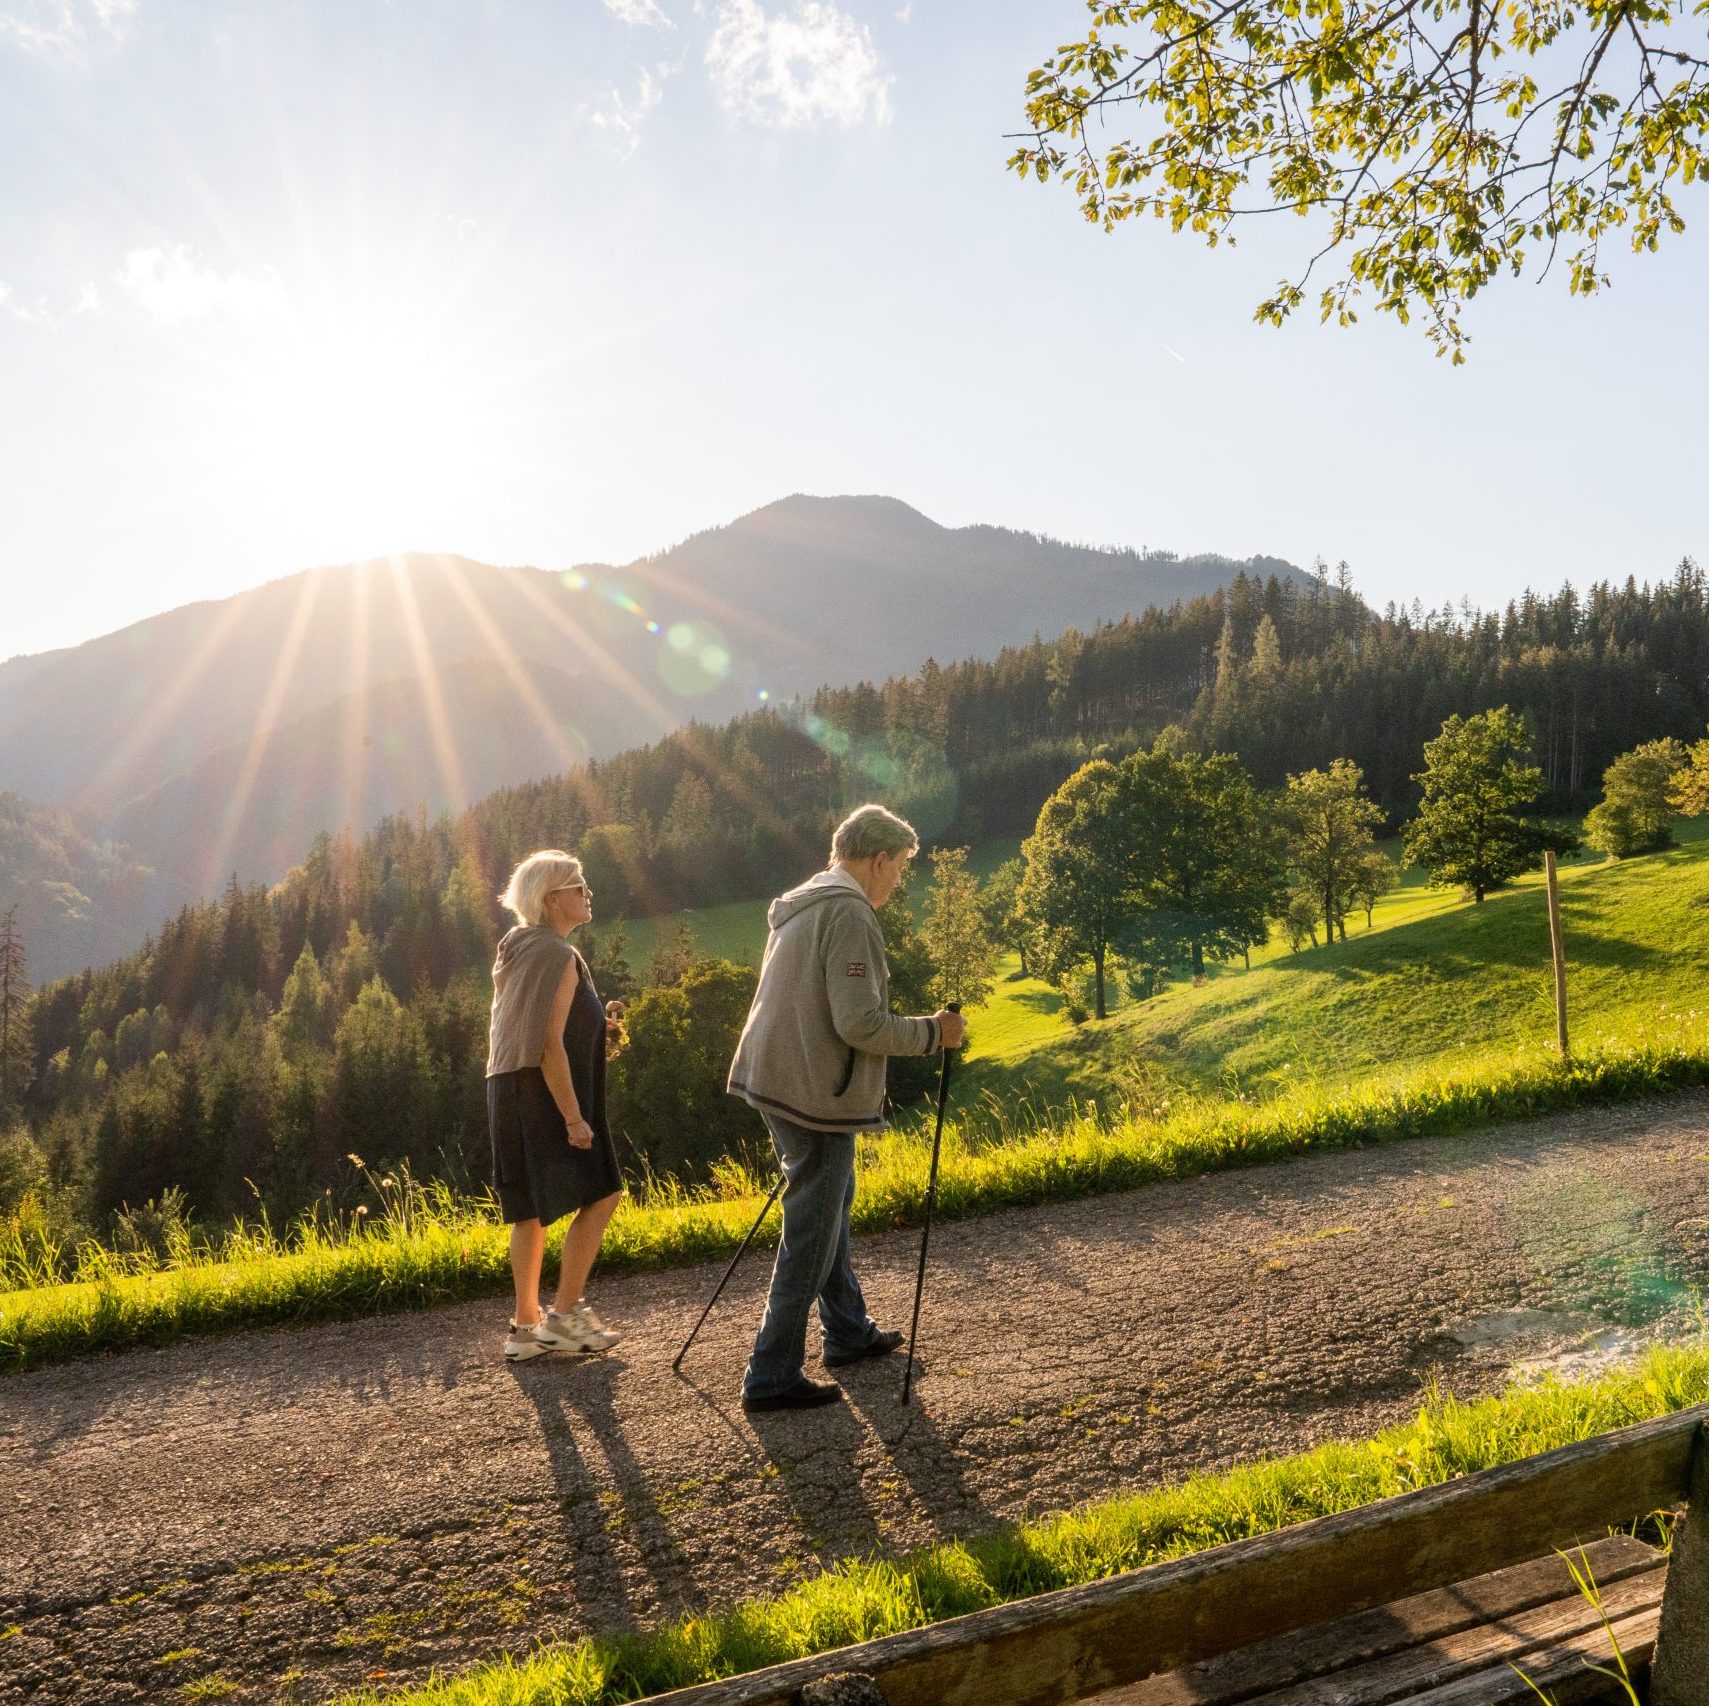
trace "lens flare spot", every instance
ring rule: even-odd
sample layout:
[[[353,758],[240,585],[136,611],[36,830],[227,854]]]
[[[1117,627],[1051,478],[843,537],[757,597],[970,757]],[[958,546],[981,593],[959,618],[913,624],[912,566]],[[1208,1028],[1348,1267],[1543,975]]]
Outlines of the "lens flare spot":
[[[893,786],[902,779],[903,773],[901,766],[884,747],[874,742],[865,742],[856,750],[853,757],[853,767],[871,781],[883,789]],[[843,735],[841,753],[849,751],[848,737]],[[822,742],[832,751],[839,750],[828,741]]]
[[[674,623],[665,633],[665,644],[656,654],[658,670],[666,685],[680,697],[697,697],[712,692],[728,679],[732,665],[732,655],[726,636],[713,625],[700,620]]]
[[[586,589],[589,583],[586,576],[576,571],[566,571],[560,576],[561,582],[567,590],[579,592]]]
[[[646,629],[649,634],[656,636],[662,632],[660,624],[656,621],[650,619],[646,624]]]

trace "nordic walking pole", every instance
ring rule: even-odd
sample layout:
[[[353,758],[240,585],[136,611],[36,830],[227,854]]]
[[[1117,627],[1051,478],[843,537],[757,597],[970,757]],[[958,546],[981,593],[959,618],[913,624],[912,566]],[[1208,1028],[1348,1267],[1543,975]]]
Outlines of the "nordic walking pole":
[[[681,1363],[746,1251],[758,1232],[772,1205],[777,1199],[786,1182],[781,1174],[755,1221],[730,1262],[695,1326],[672,1362],[673,1370],[680,1370]]]
[[[915,1346],[919,1321],[932,1218],[935,1202],[942,1138],[953,1055],[954,1051],[946,1047],[943,1051],[936,1111],[936,1122],[925,1205],[925,1211],[902,1397],[904,1406],[909,1402]],[[960,1013],[960,1003],[953,1001],[947,1004],[947,1011]]]

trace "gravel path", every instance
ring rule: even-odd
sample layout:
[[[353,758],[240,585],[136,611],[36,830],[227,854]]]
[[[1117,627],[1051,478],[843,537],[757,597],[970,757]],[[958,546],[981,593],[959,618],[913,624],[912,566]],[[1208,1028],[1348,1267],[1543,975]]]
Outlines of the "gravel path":
[[[943,1226],[934,1232],[917,1406],[899,1405],[900,1359],[848,1372],[848,1405],[807,1416],[744,1417],[737,1390],[769,1263],[751,1259],[676,1378],[668,1363],[720,1270],[705,1268],[600,1282],[595,1298],[627,1338],[608,1358],[507,1366],[499,1354],[504,1310],[491,1304],[173,1346],[3,1379],[0,1392],[0,1701],[320,1700],[366,1678],[396,1684],[528,1648],[537,1635],[626,1628],[787,1586],[835,1557],[901,1549],[1207,1468],[1365,1433],[1412,1410],[1427,1377],[1464,1396],[1497,1389],[1516,1365],[1612,1355],[1647,1333],[1696,1326],[1695,1283],[1709,1257],[1709,1097],[1693,1094],[1622,1109],[1594,1110],[1456,1139],[1411,1142]],[[856,1256],[879,1320],[905,1326],[918,1234],[864,1239]]]

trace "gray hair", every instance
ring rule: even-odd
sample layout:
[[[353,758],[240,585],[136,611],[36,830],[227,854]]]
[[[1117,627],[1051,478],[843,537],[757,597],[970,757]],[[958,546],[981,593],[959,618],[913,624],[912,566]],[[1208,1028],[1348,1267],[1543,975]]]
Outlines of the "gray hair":
[[[910,854],[918,850],[919,838],[912,825],[880,804],[868,803],[857,808],[837,826],[832,838],[831,855],[833,861],[853,862],[882,853],[895,855]]]
[[[543,921],[546,894],[555,889],[573,885],[584,880],[582,864],[579,859],[555,848],[533,852],[515,867],[504,890],[498,897],[499,903],[523,925],[537,925]]]

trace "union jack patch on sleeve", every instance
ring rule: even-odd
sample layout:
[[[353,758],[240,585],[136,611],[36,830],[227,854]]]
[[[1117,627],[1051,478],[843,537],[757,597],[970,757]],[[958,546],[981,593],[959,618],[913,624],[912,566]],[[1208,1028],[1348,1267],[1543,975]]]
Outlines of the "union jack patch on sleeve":
[[[857,979],[865,979],[867,971],[867,962],[857,960],[847,963],[846,977]]]

